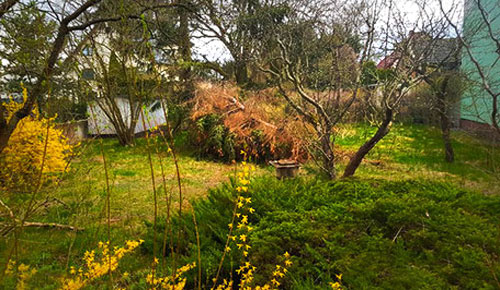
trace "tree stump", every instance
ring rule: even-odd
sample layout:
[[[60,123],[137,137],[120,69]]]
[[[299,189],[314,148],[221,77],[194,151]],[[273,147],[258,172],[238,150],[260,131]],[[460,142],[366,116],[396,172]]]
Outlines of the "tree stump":
[[[282,159],[280,160],[270,161],[269,163],[276,168],[276,177],[279,179],[288,178],[292,178],[296,177],[299,167],[300,169],[300,165],[297,161],[293,160],[286,159]]]

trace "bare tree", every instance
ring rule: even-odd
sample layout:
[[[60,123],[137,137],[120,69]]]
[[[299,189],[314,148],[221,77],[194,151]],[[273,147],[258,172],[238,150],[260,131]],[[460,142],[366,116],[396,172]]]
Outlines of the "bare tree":
[[[52,44],[52,48],[46,63],[34,88],[30,93],[23,107],[18,111],[8,120],[3,106],[0,106],[0,152],[5,148],[12,133],[15,129],[20,120],[29,115],[40,96],[46,93],[49,88],[47,82],[50,78],[56,69],[56,64],[63,49],[67,37],[72,31],[83,30],[95,23],[92,21],[86,21],[82,24],[73,26],[74,23],[80,20],[82,15],[100,2],[100,0],[89,0],[77,6],[72,6],[75,8],[68,14],[61,14],[64,15],[59,23],[57,34]]]
[[[70,50],[67,54],[63,52],[71,37],[104,22],[116,22],[124,19],[124,15],[111,15],[103,13],[99,13],[102,0],[89,0],[85,1],[47,1],[48,10],[42,7],[38,8],[49,13],[53,19],[57,22],[57,32],[52,41],[50,52],[43,68],[41,68],[34,86],[22,108],[19,110],[8,120],[4,107],[0,105],[0,154],[6,146],[19,121],[30,114],[38,100],[42,98],[50,89],[52,77],[60,72],[59,60],[62,58],[71,59],[81,50]],[[142,6],[140,10],[135,13],[125,16],[125,18],[132,19],[139,19],[141,15],[147,11],[176,7],[182,4],[159,1],[157,2],[145,1],[138,1]],[[82,48],[76,44],[75,48]]]
[[[438,70],[430,75],[424,75],[424,80],[431,95],[429,96],[428,105],[429,110],[436,113],[439,119],[439,125],[441,129],[445,152],[445,161],[450,163],[455,161],[455,153],[452,145],[451,130],[453,126],[452,119],[457,115],[457,111],[461,96],[468,85],[464,76],[457,70]]]
[[[197,31],[203,38],[216,39],[224,44],[234,61],[233,73],[238,85],[243,86],[249,83],[248,66],[256,51],[255,40],[261,39],[263,35],[273,29],[271,20],[281,22],[284,18],[288,10],[289,1],[264,1],[260,0],[254,1],[247,0],[241,1],[224,1],[202,0],[198,3],[196,12],[194,14],[195,24]],[[259,42],[260,46],[266,42]]]
[[[382,74],[382,79],[378,79],[378,84],[381,95],[376,104],[372,103],[370,107],[374,109],[376,120],[380,120],[377,130],[373,136],[361,146],[349,162],[344,172],[344,177],[352,176],[363,159],[376,144],[389,133],[392,122],[402,101],[411,90],[425,81],[433,82],[437,99],[437,108],[441,118],[441,124],[445,148],[446,158],[451,163],[454,157],[450,139],[450,130],[451,126],[446,91],[449,78],[439,84],[431,77],[443,70],[456,68],[458,64],[459,47],[454,39],[449,37],[448,32],[449,26],[443,17],[420,2],[416,0],[419,18],[413,23],[407,23],[403,14],[390,1],[381,4],[387,9],[388,20],[385,24],[381,40],[383,51],[386,56],[384,60],[385,66],[388,70],[389,74]],[[388,54],[392,45],[392,51]]]
[[[152,48],[150,35],[144,31],[140,22],[136,21],[129,21],[125,19],[118,25],[108,25],[91,38],[86,49],[86,56],[82,57],[82,65],[89,73],[93,74],[93,79],[86,82],[96,94],[90,94],[90,101],[98,105],[99,111],[103,112],[112,125],[121,145],[134,145],[135,131],[142,107],[154,100],[158,94],[158,89],[163,78],[151,65]],[[91,113],[95,113],[95,107]]]
[[[354,109],[353,104],[360,103],[371,108],[371,117],[378,129],[355,153],[350,159],[342,177],[352,176],[364,158],[388,133],[403,98],[416,86],[435,71],[441,68],[447,57],[438,57],[438,61],[433,60],[441,39],[446,37],[446,23],[434,14],[429,14],[423,6],[419,12],[421,17],[413,23],[408,23],[402,13],[394,7],[392,1],[363,1],[351,3],[309,2],[296,6],[302,8],[294,14],[290,14],[287,23],[276,27],[274,40],[277,48],[275,53],[266,58],[267,62],[261,63],[261,69],[273,77],[285,99],[304,121],[310,124],[316,132],[317,138],[313,156],[320,156],[322,161],[321,168],[330,178],[335,178],[334,129]],[[374,76],[377,80],[375,90],[368,88],[363,79],[363,68],[366,62],[374,58],[376,53],[386,56],[387,74]],[[353,61],[348,61],[346,48],[357,54]],[[382,24],[382,17],[385,13],[387,21]],[[338,65],[347,64],[347,69]],[[341,48],[344,52],[338,53]]]
[[[295,11],[286,24],[276,28],[274,40],[276,44],[276,52],[266,57],[267,61],[261,64],[261,69],[271,75],[278,86],[281,94],[300,117],[314,128],[317,138],[312,144],[312,156],[322,160],[318,165],[330,179],[336,178],[334,144],[335,138],[333,130],[342,119],[358,96],[359,92],[357,85],[360,79],[359,64],[367,59],[370,52],[368,48],[372,44],[373,38],[373,7],[366,7],[365,3],[347,4],[340,4],[336,6],[319,1],[315,3],[299,3],[300,10]],[[347,51],[343,56],[355,53],[356,46],[363,46],[358,62],[355,58],[340,58],[339,50]],[[348,73],[338,65],[351,59]],[[319,70],[325,60],[328,69],[322,73],[316,74],[310,73]],[[340,95],[343,88],[348,92],[341,102]],[[366,17],[343,17],[346,15],[361,15]],[[363,44],[359,45],[358,37],[362,40]]]

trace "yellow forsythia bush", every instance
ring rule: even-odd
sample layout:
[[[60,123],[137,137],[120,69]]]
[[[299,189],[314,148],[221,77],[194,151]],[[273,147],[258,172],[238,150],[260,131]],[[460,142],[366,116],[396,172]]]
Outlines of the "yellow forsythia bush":
[[[44,181],[57,173],[61,173],[67,171],[67,160],[73,151],[73,146],[69,144],[67,138],[62,134],[62,130],[55,128],[54,118],[44,118],[40,116],[36,107],[30,115],[20,121],[10,138],[7,146],[0,155],[0,189],[8,191],[22,191],[32,190],[33,186],[37,186],[39,181],[38,177],[43,166]],[[8,114],[7,118],[9,121],[13,114],[23,106],[23,103],[11,102],[2,104],[5,107]],[[23,88],[23,97],[25,102],[27,98],[27,91]],[[47,140],[47,148],[45,153],[45,143]]]
[[[94,250],[85,252],[84,260],[85,262],[85,267],[78,269],[72,266],[70,272],[73,278],[67,278],[62,280],[62,290],[78,290],[90,284],[95,280],[109,274],[110,272],[114,272],[119,266],[119,261],[127,254],[135,250],[138,246],[144,242],[143,240],[133,241],[135,240],[126,241],[125,247],[115,247],[111,249],[108,242],[99,242],[98,246],[100,250],[96,253]]]

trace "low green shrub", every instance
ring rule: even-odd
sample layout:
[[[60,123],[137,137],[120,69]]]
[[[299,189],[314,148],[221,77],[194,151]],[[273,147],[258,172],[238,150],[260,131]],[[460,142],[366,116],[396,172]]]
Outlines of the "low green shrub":
[[[202,117],[195,121],[191,141],[195,148],[197,148],[197,155],[201,157],[228,162],[235,160],[237,150],[235,142],[235,136],[225,126],[221,116],[214,114],[209,114]]]
[[[198,119],[194,122],[190,140],[192,147],[196,148],[196,153],[199,158],[206,158],[226,162],[230,162],[234,160],[240,161],[243,157],[239,152],[242,150],[252,152],[252,161],[261,163],[276,157],[268,142],[264,141],[266,137],[262,131],[257,129],[251,131],[250,135],[243,138],[232,132],[225,126],[223,118],[219,115],[215,114],[208,114]],[[282,143],[277,144],[276,152],[291,152],[290,144]]]
[[[280,181],[269,177],[256,179],[251,184],[252,206],[256,210],[249,221],[256,227],[250,236],[250,253],[252,264],[257,266],[256,282],[269,279],[258,274],[271,272],[278,256],[288,250],[294,263],[283,286],[288,289],[325,289],[329,282],[336,281],[335,274],[343,273],[342,283],[348,288],[355,289],[375,288],[384,289],[438,289],[447,288],[470,289],[493,289],[499,286],[496,280],[500,273],[500,264],[498,258],[500,251],[500,197],[483,195],[463,190],[449,184],[420,180],[393,181],[375,180],[346,180],[327,182],[315,179],[299,179]],[[209,192],[207,199],[200,199],[194,203],[201,241],[201,256],[205,285],[211,285],[208,279],[213,276],[223,250],[233,205],[233,185],[227,184]],[[196,261],[196,246],[191,214],[173,218],[174,232],[181,227],[181,264]],[[238,256],[230,256],[224,268],[227,276],[238,264]],[[160,243],[165,224],[159,224],[157,230]],[[151,252],[151,243],[145,243],[144,250]],[[152,230],[150,226],[147,240],[152,240]]]

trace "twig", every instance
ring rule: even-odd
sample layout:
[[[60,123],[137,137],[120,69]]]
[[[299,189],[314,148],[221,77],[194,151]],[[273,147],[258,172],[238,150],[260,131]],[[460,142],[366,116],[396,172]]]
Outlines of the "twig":
[[[0,199],[0,205],[2,205],[7,211],[10,217],[10,218],[15,219],[15,217],[11,209]]]
[[[23,227],[36,227],[51,228],[62,229],[66,229],[74,231],[82,231],[85,229],[84,228],[73,226],[55,223],[51,223],[33,222],[24,222]]]
[[[398,231],[394,237],[392,241],[394,243],[398,237],[400,233],[403,228],[404,227],[400,227]]]

